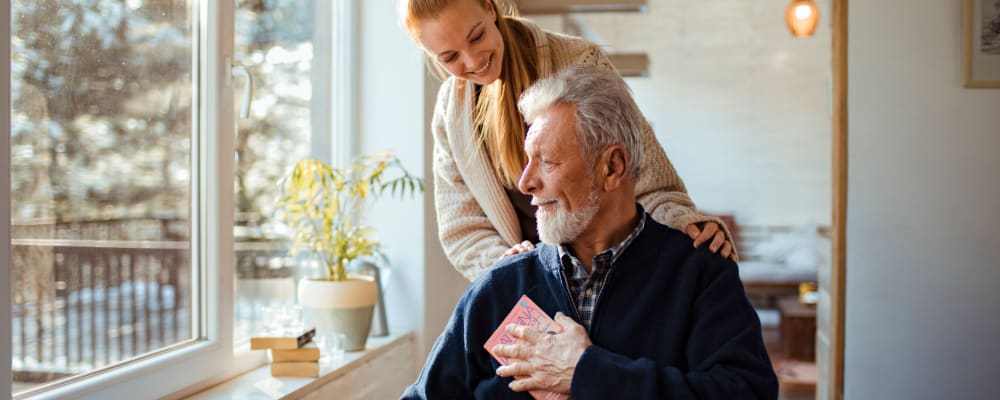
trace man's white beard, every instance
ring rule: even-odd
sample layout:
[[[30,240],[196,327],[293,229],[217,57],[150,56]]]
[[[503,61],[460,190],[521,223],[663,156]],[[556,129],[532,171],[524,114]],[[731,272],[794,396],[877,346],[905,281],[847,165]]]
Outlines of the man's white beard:
[[[557,201],[555,211],[545,211],[540,208],[536,211],[537,230],[541,241],[550,244],[563,244],[570,243],[586,230],[598,211],[597,196],[596,191],[592,191],[587,205],[577,211],[568,211],[562,201]]]

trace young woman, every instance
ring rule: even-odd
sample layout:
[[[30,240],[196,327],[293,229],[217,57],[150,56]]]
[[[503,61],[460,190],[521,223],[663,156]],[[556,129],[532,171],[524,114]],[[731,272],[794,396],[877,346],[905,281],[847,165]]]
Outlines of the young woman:
[[[517,108],[517,99],[533,82],[575,64],[594,65],[612,70],[613,66],[600,48],[584,39],[548,32],[509,13],[503,15],[494,0],[400,0],[400,15],[409,34],[435,63],[449,74],[439,92],[432,124],[434,139],[433,161],[435,197],[440,239],[450,261],[466,278],[473,280],[487,270],[500,257],[529,250],[538,240],[531,197],[518,192],[516,185],[527,158],[523,149],[526,126]],[[736,254],[726,229],[717,218],[700,215],[652,131],[647,124],[641,172],[636,189],[638,202],[659,222],[689,234],[697,246],[712,238],[709,249],[736,260]]]

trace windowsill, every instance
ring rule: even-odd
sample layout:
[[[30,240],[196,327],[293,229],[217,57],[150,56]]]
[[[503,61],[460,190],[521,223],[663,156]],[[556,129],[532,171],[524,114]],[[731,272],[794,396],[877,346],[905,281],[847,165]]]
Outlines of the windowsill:
[[[407,342],[415,342],[415,336],[411,331],[382,337],[369,337],[365,350],[345,353],[343,358],[320,364],[320,376],[316,378],[274,377],[270,376],[270,365],[266,364],[189,397],[189,399],[207,400],[226,399],[279,399],[298,398],[317,390],[366,364],[390,350]]]

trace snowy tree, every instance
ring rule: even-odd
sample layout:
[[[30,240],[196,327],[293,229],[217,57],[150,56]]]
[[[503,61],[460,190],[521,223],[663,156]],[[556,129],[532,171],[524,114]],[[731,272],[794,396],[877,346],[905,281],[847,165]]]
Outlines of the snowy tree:
[[[15,0],[12,4],[12,186],[14,223],[37,219],[68,221],[170,215],[186,219],[190,200],[192,109],[193,17],[190,3],[180,0]],[[252,119],[240,121],[236,145],[237,175],[234,179],[238,212],[268,216],[277,179],[301,156],[309,135],[310,70],[312,59],[312,2],[292,0],[242,0],[237,3],[237,63],[248,66],[257,80]]]
[[[297,0],[246,0],[238,3],[236,18],[236,58],[238,63],[250,66],[257,84],[251,119],[240,121],[236,145],[237,159],[236,208],[243,215],[254,215],[265,219],[270,217],[278,180],[296,160],[307,155],[307,147],[310,131],[311,69],[313,54],[312,43],[312,2]]]
[[[15,1],[12,8],[12,89],[13,110],[12,143],[12,187],[14,219],[47,218],[63,221],[158,212],[186,214],[190,143],[191,31],[186,1],[44,0],[40,1]]]

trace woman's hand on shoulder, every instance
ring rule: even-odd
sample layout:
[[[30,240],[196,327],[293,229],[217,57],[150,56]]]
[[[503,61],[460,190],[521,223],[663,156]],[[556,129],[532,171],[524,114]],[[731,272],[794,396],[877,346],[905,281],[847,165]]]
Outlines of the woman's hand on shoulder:
[[[732,251],[733,247],[732,243],[726,239],[725,233],[720,228],[717,222],[710,221],[688,225],[685,230],[688,235],[694,240],[693,247],[697,247],[711,239],[709,250],[714,253],[718,253],[725,258],[730,258],[735,262],[739,261],[736,253]]]
[[[526,252],[534,249],[534,244],[529,241],[525,240],[520,243],[515,245],[509,249],[501,255],[500,259],[512,255]]]

